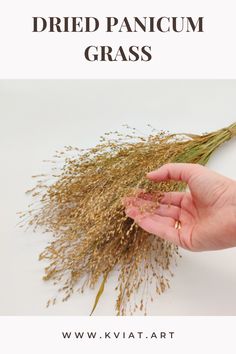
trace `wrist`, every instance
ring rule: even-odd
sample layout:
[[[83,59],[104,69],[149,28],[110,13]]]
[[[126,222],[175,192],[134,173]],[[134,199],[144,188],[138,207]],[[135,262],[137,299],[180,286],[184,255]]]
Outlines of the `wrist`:
[[[233,200],[232,206],[233,210],[232,209],[233,220],[232,220],[234,232],[235,234],[235,247],[236,245],[236,181],[233,181],[233,186],[232,190]]]
[[[232,191],[232,195],[233,199],[232,197],[233,202],[233,206],[235,206],[236,208],[236,181],[233,181]]]

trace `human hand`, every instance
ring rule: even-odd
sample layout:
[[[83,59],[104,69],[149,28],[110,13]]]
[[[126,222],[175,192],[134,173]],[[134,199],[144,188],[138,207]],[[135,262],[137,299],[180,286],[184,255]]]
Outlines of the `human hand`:
[[[146,194],[141,193],[140,196],[126,198],[124,202],[126,209],[126,215],[135,220],[138,225],[149,233],[154,234],[179,246],[192,251],[217,250],[236,246],[236,182],[230,179],[197,164],[171,163],[163,166],[157,170],[147,174],[147,178],[153,181],[158,182],[170,180],[187,182],[190,191],[182,192],[171,192],[165,193],[160,202],[160,205],[153,210],[154,203],[151,194]],[[152,208],[152,212],[143,212],[147,206]],[[176,228],[176,221],[180,221],[180,229]]]

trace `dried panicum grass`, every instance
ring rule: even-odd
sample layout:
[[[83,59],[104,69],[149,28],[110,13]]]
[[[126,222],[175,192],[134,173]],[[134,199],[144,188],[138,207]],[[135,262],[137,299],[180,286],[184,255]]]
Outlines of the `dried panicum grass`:
[[[38,203],[27,212],[21,215],[27,224],[51,233],[52,239],[39,258],[48,260],[49,264],[45,269],[44,280],[53,280],[63,294],[63,301],[67,300],[76,289],[83,292],[86,287],[94,287],[100,280],[101,284],[94,303],[93,312],[103,291],[105,283],[113,269],[118,272],[116,311],[118,315],[132,314],[138,309],[146,313],[147,300],[153,296],[149,288],[155,289],[159,295],[169,287],[169,278],[172,274],[171,267],[178,256],[178,247],[144,231],[125,215],[122,199],[126,196],[133,195],[141,190],[155,194],[158,203],[163,192],[184,190],[184,183],[168,182],[155,184],[144,178],[147,172],[154,170],[168,162],[188,162],[205,164],[214,150],[224,142],[236,134],[236,124],[229,127],[210,134],[200,136],[186,134],[180,135],[154,131],[147,137],[139,136],[135,129],[127,127],[129,134],[111,133],[106,134],[98,145],[86,150],[69,147],[56,154],[56,161],[62,161],[62,167],[53,167],[52,176],[41,176],[35,188],[29,192]]]

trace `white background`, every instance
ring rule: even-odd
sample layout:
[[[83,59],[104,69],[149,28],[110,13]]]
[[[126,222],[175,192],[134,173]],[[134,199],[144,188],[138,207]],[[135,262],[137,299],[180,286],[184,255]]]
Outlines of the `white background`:
[[[217,354],[224,352],[228,354],[235,354],[235,322],[233,317],[180,317],[108,317],[79,317],[55,317],[19,317],[18,318],[4,317],[4,326],[1,331],[1,347],[6,349],[8,353],[33,353],[37,354],[57,352],[74,354],[83,352],[88,353],[109,353],[134,352],[139,354],[149,351],[153,352],[170,353],[187,353],[198,354],[210,350]],[[115,340],[112,332],[119,332],[128,334],[132,331],[136,334],[137,331],[141,331],[146,334],[150,335],[154,330],[157,334],[161,331],[175,331],[173,340],[168,339],[164,340],[156,339],[125,339]],[[109,339],[103,340],[99,339],[81,340],[77,339],[65,340],[62,337],[62,331],[96,331],[101,335],[105,331],[110,332],[113,339]]]
[[[46,301],[56,294],[56,290],[51,283],[46,283],[41,280],[44,264],[37,261],[38,253],[44,249],[50,236],[39,233],[33,234],[30,230],[26,233],[17,227],[17,211],[25,209],[31,200],[23,193],[33,185],[31,176],[43,172],[47,166],[41,161],[50,158],[56,150],[68,145],[83,147],[94,146],[100,135],[107,131],[121,129],[122,124],[126,123],[144,132],[149,132],[145,125],[149,123],[157,129],[166,129],[172,132],[181,132],[200,133],[225,127],[236,120],[236,81],[161,81],[149,80],[145,81],[110,80],[60,81],[0,81],[0,143],[1,147],[0,162],[1,167],[0,182],[1,237],[0,260],[1,292],[0,315],[89,315],[97,291],[89,291],[83,295],[74,295],[67,303],[58,303],[55,307],[45,308]],[[171,289],[156,299],[149,307],[148,315],[236,315],[235,297],[236,293],[236,248],[222,251],[199,253],[181,252],[183,256],[174,272],[175,276],[171,282]],[[232,140],[217,151],[211,159],[209,166],[215,170],[236,180],[235,157],[236,140]],[[114,274],[108,281],[103,295],[94,315],[114,315],[115,295],[114,289],[116,278]]]
[[[0,78],[139,78],[236,78],[235,17],[235,0],[220,1],[200,0],[196,1],[182,0],[168,0],[164,1],[150,0],[146,1],[122,0],[117,1],[103,0],[96,1],[92,0],[81,1],[75,0],[43,0],[39,1],[25,0],[18,1],[14,0],[1,1],[0,24],[1,54],[0,59]],[[104,17],[109,16],[122,17],[146,17],[179,16],[204,17],[204,33],[125,33],[105,33],[102,29],[94,33],[32,33],[32,16],[44,17],[55,16],[75,16],[79,17],[90,16],[99,17],[102,26]],[[126,62],[106,63],[89,62],[84,59],[84,49],[90,45],[111,45],[114,49],[122,45],[126,48],[132,45],[152,45],[153,60],[149,62],[140,62],[130,63]]]
[[[84,298],[74,297],[67,303],[45,311],[44,304],[54,291],[52,286],[41,281],[42,265],[37,260],[37,256],[47,243],[47,237],[30,233],[24,234],[16,226],[16,211],[24,208],[29,203],[23,192],[31,183],[29,176],[43,169],[41,161],[51,155],[55,149],[67,144],[90,146],[96,142],[99,135],[110,129],[118,129],[123,122],[143,129],[147,121],[158,128],[166,128],[175,132],[181,130],[195,132],[217,129],[234,121],[236,113],[235,100],[236,87],[234,82],[169,82],[129,83],[115,82],[106,83],[84,82],[79,89],[77,83],[19,82],[0,82],[0,205],[1,217],[0,236],[1,240],[0,257],[1,277],[0,314],[35,314],[39,315],[64,314],[72,315],[87,314],[94,299],[94,292],[89,292]],[[110,1],[46,0],[37,1],[27,0],[0,0],[0,78],[37,78],[41,79],[110,78],[161,78],[236,79],[235,14],[235,0],[216,1],[206,0],[191,1],[187,0]],[[216,353],[235,353],[234,329],[236,317],[174,317],[160,317],[159,314],[186,315],[236,315],[235,304],[235,249],[220,252],[195,254],[182,251],[183,257],[177,269],[169,291],[154,302],[150,313],[159,315],[146,318],[86,317],[0,317],[0,348],[5,353],[75,352],[93,350],[105,352],[118,352],[129,349],[138,353],[147,350],[160,349],[163,354],[168,352],[197,353],[206,350]],[[115,33],[108,35],[100,31],[93,34],[66,34],[32,33],[32,16],[95,16],[101,19],[107,16],[125,17],[142,16],[205,16],[205,34]],[[133,322],[142,329],[158,326],[177,330],[177,335],[173,342],[87,343],[62,343],[58,334],[65,324],[66,329],[94,328],[133,329]],[[88,63],[83,58],[84,48],[92,44],[117,46],[152,45],[153,61],[146,63]],[[235,164],[235,140],[218,150],[208,166],[236,179]],[[110,300],[113,295],[113,286],[111,280],[96,311],[97,315],[113,313],[113,305]]]

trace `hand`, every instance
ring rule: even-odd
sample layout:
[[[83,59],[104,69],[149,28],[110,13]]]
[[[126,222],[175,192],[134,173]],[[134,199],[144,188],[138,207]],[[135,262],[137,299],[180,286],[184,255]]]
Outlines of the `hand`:
[[[213,250],[222,249],[236,246],[236,182],[228,178],[211,171],[207,168],[197,164],[171,163],[163,166],[155,171],[148,173],[147,178],[156,182],[171,180],[187,182],[190,192],[173,192],[165,193],[161,200],[159,207],[153,208],[155,204],[150,194],[141,193],[138,197],[130,197],[125,199],[124,203],[126,207],[126,214],[131,218],[142,228],[147,231],[186,249],[194,251]],[[180,229],[176,229],[176,221],[180,221]],[[142,211],[150,207],[152,212]]]

